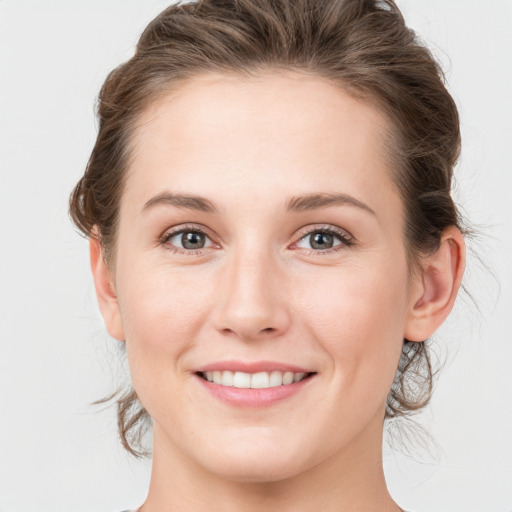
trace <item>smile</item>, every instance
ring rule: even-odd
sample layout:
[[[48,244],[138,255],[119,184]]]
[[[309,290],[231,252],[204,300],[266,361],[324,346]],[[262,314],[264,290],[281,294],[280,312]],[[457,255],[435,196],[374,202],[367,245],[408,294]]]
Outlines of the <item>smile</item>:
[[[275,371],[267,372],[249,373],[238,371],[234,372],[225,370],[227,371],[214,371],[198,372],[197,374],[204,379],[219,385],[237,388],[244,388],[261,389],[277,387],[288,385],[299,382],[311,376],[314,372],[307,373],[299,372],[289,372]]]

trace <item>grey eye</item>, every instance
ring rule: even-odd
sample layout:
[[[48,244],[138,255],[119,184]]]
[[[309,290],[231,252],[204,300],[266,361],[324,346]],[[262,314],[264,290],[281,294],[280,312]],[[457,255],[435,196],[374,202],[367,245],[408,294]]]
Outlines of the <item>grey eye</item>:
[[[184,248],[191,249],[196,249],[204,247],[205,239],[205,235],[201,233],[193,232],[186,232],[181,235],[181,241]]]
[[[321,230],[315,230],[305,236],[298,242],[297,246],[304,249],[327,250],[331,249],[343,243],[341,235],[334,234],[327,231]]]
[[[309,235],[309,240],[312,248],[317,249],[327,249],[333,247],[334,236],[331,234],[318,232],[313,234]]]
[[[205,233],[199,231],[187,230],[182,230],[182,231],[171,233],[167,239],[166,242],[177,247],[190,250],[194,250],[201,249],[207,247],[206,242],[208,238]]]

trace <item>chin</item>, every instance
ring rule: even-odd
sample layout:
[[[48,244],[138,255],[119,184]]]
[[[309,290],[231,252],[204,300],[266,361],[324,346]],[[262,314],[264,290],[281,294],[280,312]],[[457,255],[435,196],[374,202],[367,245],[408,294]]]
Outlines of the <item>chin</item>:
[[[292,478],[302,471],[296,465],[289,462],[291,461],[268,462],[264,457],[257,461],[249,460],[240,457],[235,460],[226,461],[218,466],[210,466],[210,470],[222,478],[230,481],[242,483],[261,483],[276,482]]]
[[[260,448],[256,450],[252,449],[234,450],[227,454],[217,453],[218,457],[213,456],[204,461],[204,466],[211,472],[226,480],[243,483],[256,483],[275,482],[287,479],[295,476],[307,468],[306,460],[298,460],[297,453],[287,454],[281,452],[274,447],[272,450],[264,449]]]

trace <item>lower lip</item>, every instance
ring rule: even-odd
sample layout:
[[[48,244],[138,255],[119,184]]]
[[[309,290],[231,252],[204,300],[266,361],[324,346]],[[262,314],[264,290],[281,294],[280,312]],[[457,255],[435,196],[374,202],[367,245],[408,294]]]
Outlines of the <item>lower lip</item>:
[[[244,388],[237,388],[230,386],[225,386],[214,383],[204,379],[196,374],[195,376],[205,388],[207,390],[220,400],[234,406],[252,408],[262,408],[270,406],[285,399],[297,394],[307,386],[312,381],[316,374],[312,374],[308,377],[298,382],[292,384],[260,389]]]

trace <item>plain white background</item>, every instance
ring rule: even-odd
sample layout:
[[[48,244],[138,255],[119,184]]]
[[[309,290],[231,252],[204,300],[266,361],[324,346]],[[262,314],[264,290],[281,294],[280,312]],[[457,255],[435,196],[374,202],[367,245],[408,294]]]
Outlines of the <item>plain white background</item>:
[[[89,0],[83,3],[66,0],[0,0],[0,512],[116,512],[143,502],[149,480],[150,463],[131,461],[118,443],[115,408],[100,410],[88,404],[111,391],[124,375],[117,343],[107,337],[96,304],[88,264],[87,243],[75,233],[67,215],[67,196],[84,169],[95,138],[94,100],[107,72],[130,56],[142,28],[169,3],[158,0]],[[464,296],[436,339],[436,352],[447,360],[438,380],[432,405],[417,419],[437,440],[428,453],[414,437],[409,443],[411,450],[385,450],[386,477],[393,496],[403,507],[419,512],[512,512],[512,171],[510,149],[512,142],[512,0],[403,0],[399,2],[408,23],[428,42],[446,69],[450,89],[461,111],[463,146],[455,194],[470,218],[486,234],[473,246],[495,273],[496,279],[470,258],[466,283],[479,304],[481,314]]]

